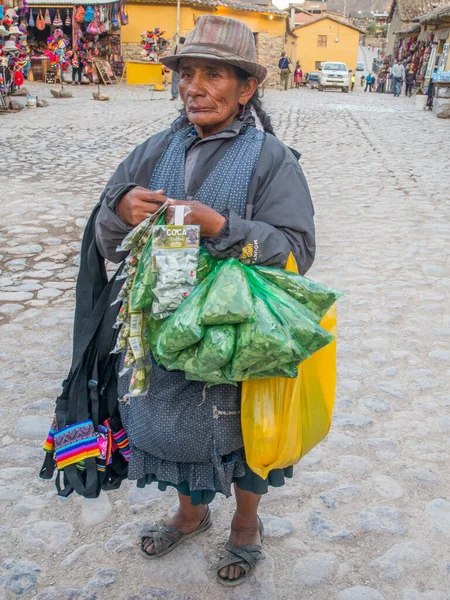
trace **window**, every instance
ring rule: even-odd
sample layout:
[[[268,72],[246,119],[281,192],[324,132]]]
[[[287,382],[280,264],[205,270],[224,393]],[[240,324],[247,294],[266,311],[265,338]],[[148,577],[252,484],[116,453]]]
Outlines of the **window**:
[[[318,47],[327,47],[327,36],[325,35],[318,35],[318,44],[317,42]]]

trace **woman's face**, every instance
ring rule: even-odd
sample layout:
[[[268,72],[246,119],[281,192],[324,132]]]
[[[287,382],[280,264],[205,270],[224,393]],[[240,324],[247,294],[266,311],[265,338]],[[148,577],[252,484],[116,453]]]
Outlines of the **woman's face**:
[[[194,58],[183,58],[180,65],[180,82],[179,89],[189,121],[197,128],[201,136],[210,135],[222,129],[232,122],[239,110],[239,105],[246,105],[257,88],[257,80],[251,77],[245,83],[237,78],[235,70],[232,66],[213,60]]]

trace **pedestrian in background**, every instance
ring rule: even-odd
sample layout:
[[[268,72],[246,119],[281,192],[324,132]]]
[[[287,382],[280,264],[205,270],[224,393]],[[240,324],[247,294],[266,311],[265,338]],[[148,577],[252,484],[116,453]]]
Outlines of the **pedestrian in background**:
[[[172,75],[171,94],[172,98],[169,100],[173,101],[177,100],[179,95],[179,87],[180,77],[178,72],[173,71]],[[180,37],[179,42],[176,46],[174,51],[174,55],[178,55],[181,46],[185,43],[185,37]]]
[[[285,52],[282,52],[279,62],[278,66],[280,70],[280,78],[281,90],[288,90],[289,76],[292,68],[292,64],[289,58],[287,57]],[[291,64],[291,69],[290,67]]]
[[[374,78],[371,73],[369,73],[366,78],[366,86],[364,91],[365,91],[366,93],[368,88],[370,93],[372,90],[372,86],[374,82]]]
[[[416,80],[416,73],[414,68],[414,64],[411,64],[408,71],[406,75],[405,82],[406,83],[405,88],[405,96],[407,96],[411,97],[413,88]]]
[[[74,52],[72,58],[72,85],[81,85],[82,73],[82,69],[83,67],[81,58],[78,52]],[[76,80],[78,77],[78,83]]]
[[[394,97],[399,97],[401,93],[401,89],[403,81],[405,78],[405,69],[400,58],[399,57],[396,64],[393,65],[392,70],[392,89]]]
[[[296,66],[294,73],[294,81],[296,89],[299,89],[302,82],[303,75],[301,67],[299,61],[297,61]]]
[[[365,82],[365,77],[366,76],[362,75],[360,81],[360,86],[363,87]]]
[[[356,77],[354,73],[351,76],[351,91],[354,91],[355,81],[356,83]]]

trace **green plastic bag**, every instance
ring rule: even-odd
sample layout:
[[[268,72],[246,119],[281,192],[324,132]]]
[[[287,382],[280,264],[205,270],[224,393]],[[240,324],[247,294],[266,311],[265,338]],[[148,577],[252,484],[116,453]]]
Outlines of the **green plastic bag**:
[[[289,295],[308,308],[317,316],[319,322],[342,295],[342,293],[297,274],[290,271],[264,266],[258,266],[253,268],[261,275],[280,288],[286,291]]]
[[[224,260],[213,258],[205,248],[201,246],[199,250],[199,257],[197,271],[197,281],[200,282],[216,268]]]
[[[145,247],[139,262],[133,283],[131,294],[130,307],[132,311],[147,310],[152,308],[153,299],[152,286],[156,275],[152,268],[152,234],[148,239]],[[165,215],[161,214],[154,222],[152,226],[164,224],[165,219]]]
[[[183,302],[173,315],[166,320],[159,333],[156,345],[155,360],[164,360],[165,356],[173,354],[194,345],[202,339],[205,332],[205,327],[198,324],[199,314],[207,296],[211,283],[211,279],[207,278],[201,282],[188,298]]]
[[[211,326],[206,328],[205,334],[197,349],[196,356],[202,372],[216,371],[224,366],[231,361],[235,351],[236,341],[236,326],[232,325],[223,325],[219,326]],[[193,372],[191,368],[189,372]]]
[[[311,316],[314,313],[305,306],[299,303],[288,294],[277,286],[260,276],[254,271],[247,269],[248,277],[253,293],[261,298],[272,313],[278,317],[283,323],[289,327],[291,334],[307,354],[306,358],[327,345],[335,338],[318,324]]]
[[[227,375],[225,369],[219,369],[217,370],[206,373],[191,373],[186,370],[185,376],[187,380],[196,381],[200,381],[206,383],[208,387],[215,385],[225,384],[237,386],[237,383],[231,380]]]
[[[202,325],[219,325],[243,323],[252,319],[254,315],[251,293],[243,265],[237,259],[229,259],[221,266],[211,273],[212,283],[198,321]]]
[[[254,292],[254,307],[255,317],[253,321],[239,325],[235,352],[228,375],[232,380],[241,381],[253,378],[253,374],[262,370],[264,374],[278,371],[280,366],[293,363],[297,364],[308,357],[308,353],[300,346],[291,334],[288,324],[280,320],[271,310],[252,283],[252,288]],[[259,375],[263,376],[273,376],[271,375]]]

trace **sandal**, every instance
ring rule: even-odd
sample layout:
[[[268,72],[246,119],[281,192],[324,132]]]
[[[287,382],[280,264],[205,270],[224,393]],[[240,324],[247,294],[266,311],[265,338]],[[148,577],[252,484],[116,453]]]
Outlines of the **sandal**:
[[[242,584],[255,569],[257,561],[265,557],[261,545],[257,544],[253,544],[242,547],[236,546],[229,541],[220,555],[220,560],[216,567],[218,582],[227,587],[233,587]],[[240,576],[234,579],[227,579],[220,576],[220,570],[231,565],[239,566],[243,571]],[[262,522],[258,516],[259,528],[262,543],[264,538],[264,530]]]
[[[165,525],[162,520],[151,526],[147,529],[148,535],[142,537],[140,552],[148,560],[159,558],[169,553],[186,540],[191,538],[205,531],[211,527],[212,523],[211,514],[208,506],[207,510],[204,518],[197,529],[189,533],[185,533],[175,526]],[[144,548],[144,543],[150,536],[153,539],[155,552],[150,555]]]

